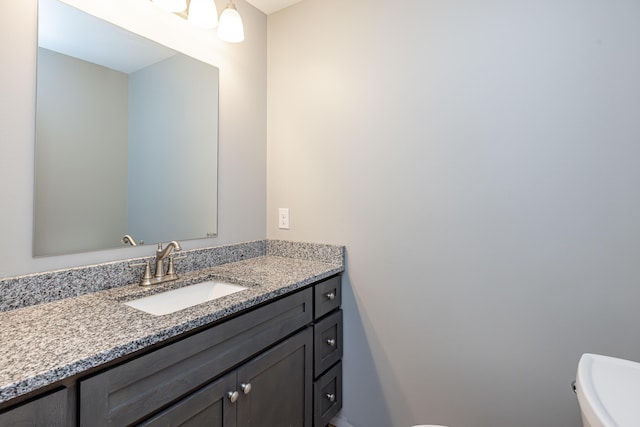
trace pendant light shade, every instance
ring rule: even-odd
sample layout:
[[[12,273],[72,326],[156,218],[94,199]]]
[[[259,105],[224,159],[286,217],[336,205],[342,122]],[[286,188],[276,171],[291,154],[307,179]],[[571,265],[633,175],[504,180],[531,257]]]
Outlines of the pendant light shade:
[[[218,16],[216,6],[214,0],[191,0],[189,7],[188,18],[189,22],[202,28],[212,29],[218,25]]]
[[[244,41],[244,31],[241,17],[237,10],[235,5],[231,2],[229,2],[220,17],[218,32],[218,36],[221,40],[234,43]]]
[[[187,9],[187,5],[186,0],[152,0],[154,4],[160,8],[169,12],[182,12]]]
[[[244,41],[244,29],[242,19],[233,1],[229,0],[224,10],[218,19],[217,8],[214,0],[149,0],[158,7],[166,11],[174,13],[181,18],[188,20],[190,24],[206,29],[213,29],[217,27],[218,38],[226,42],[236,43]]]

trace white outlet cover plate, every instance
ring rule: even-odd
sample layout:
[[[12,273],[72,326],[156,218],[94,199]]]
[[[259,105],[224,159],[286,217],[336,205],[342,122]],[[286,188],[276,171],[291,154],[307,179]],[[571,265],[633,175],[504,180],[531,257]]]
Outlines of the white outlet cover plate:
[[[288,229],[290,228],[289,223],[289,209],[287,208],[279,208],[279,217],[278,222],[280,230],[281,229]]]

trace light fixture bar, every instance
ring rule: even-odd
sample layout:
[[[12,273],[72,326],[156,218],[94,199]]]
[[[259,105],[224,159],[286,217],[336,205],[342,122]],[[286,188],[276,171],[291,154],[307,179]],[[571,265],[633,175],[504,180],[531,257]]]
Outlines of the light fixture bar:
[[[187,0],[151,0],[155,5],[164,10],[170,12],[176,13],[185,11],[187,8]]]
[[[203,28],[212,29],[217,26],[218,37],[224,41],[234,43],[242,42],[244,39],[244,29],[242,19],[233,1],[229,0],[218,21],[217,11],[215,3],[215,0],[149,0],[163,10],[171,12],[179,16],[194,25]]]
[[[216,5],[214,0],[190,0],[188,11],[188,22],[201,28],[212,29],[218,26],[218,17]]]

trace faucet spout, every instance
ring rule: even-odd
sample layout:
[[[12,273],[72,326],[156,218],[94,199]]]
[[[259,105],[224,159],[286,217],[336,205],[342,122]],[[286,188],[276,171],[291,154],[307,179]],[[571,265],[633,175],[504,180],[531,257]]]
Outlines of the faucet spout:
[[[182,250],[182,248],[178,241],[172,241],[168,243],[164,249],[162,247],[162,243],[158,243],[158,248],[156,252],[156,257],[157,261],[163,261],[174,249],[176,252]]]
[[[158,243],[156,254],[155,279],[153,279],[157,282],[161,282],[167,280],[172,280],[178,277],[174,273],[169,276],[165,277],[164,264],[164,259],[170,255],[172,251],[181,251],[182,249],[181,245],[176,241],[170,241],[163,250],[162,243]]]

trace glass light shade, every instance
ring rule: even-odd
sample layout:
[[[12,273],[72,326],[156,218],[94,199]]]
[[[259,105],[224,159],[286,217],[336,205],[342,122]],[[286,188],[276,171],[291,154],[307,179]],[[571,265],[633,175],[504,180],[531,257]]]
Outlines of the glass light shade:
[[[227,42],[242,42],[244,39],[244,31],[241,17],[233,3],[228,3],[225,9],[220,16],[219,26],[217,32],[220,39]]]
[[[218,24],[218,18],[216,6],[214,0],[191,0],[189,7],[188,18],[189,22],[200,27],[210,29],[215,28]]]
[[[160,8],[169,12],[180,12],[184,11],[187,7],[186,0],[152,0],[154,4]]]

